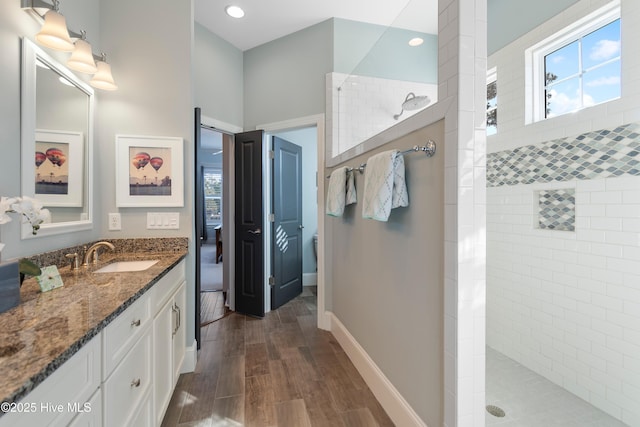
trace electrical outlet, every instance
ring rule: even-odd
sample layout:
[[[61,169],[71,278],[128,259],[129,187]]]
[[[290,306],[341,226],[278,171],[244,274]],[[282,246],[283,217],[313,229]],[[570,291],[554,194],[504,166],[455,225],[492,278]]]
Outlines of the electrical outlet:
[[[108,216],[108,229],[111,231],[121,230],[121,217],[120,213],[109,213]]]

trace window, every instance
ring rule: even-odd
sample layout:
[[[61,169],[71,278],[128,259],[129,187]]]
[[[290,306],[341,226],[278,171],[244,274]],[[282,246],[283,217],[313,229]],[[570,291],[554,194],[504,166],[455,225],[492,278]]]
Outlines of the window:
[[[619,2],[615,1],[605,7],[584,18],[527,51],[528,58],[527,65],[531,65],[533,69],[531,86],[533,90],[530,104],[532,113],[527,119],[528,123],[573,112],[621,97],[621,60],[620,13]]]
[[[205,169],[203,175],[204,187],[205,205],[206,225],[211,226],[216,226],[222,223],[222,176],[221,171],[212,169]]]
[[[496,68],[490,69],[487,74],[487,100],[486,123],[486,135],[493,135],[497,133],[497,77]]]

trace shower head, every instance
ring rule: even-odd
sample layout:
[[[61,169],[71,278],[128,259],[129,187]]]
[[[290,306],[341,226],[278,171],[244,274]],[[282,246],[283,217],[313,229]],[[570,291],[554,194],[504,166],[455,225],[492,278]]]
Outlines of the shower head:
[[[412,92],[407,94],[404,102],[402,104],[402,108],[400,113],[393,116],[396,121],[402,115],[405,110],[410,111],[420,109],[424,107],[430,103],[430,98],[427,96],[417,96]]]

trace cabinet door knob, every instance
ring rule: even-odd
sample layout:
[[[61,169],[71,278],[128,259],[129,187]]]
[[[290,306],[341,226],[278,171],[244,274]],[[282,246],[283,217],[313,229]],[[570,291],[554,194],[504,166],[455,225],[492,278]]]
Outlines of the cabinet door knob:
[[[139,327],[141,323],[141,320],[139,319],[137,320],[135,320],[131,322],[131,327]]]
[[[131,388],[136,388],[140,386],[141,382],[140,378],[131,381]]]

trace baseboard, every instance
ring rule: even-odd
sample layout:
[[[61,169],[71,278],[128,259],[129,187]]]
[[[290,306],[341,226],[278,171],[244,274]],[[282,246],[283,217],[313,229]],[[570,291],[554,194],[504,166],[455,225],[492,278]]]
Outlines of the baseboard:
[[[406,426],[427,427],[426,423],[420,418],[389,380],[336,316],[332,313],[328,312],[331,318],[331,331],[365,381],[384,409],[395,424],[399,426]]]
[[[185,356],[181,367],[180,374],[186,373],[193,372],[195,369],[197,361],[197,342],[198,341],[194,340],[191,346],[187,347],[185,351]]]
[[[303,273],[302,282],[303,286],[313,286],[317,285],[317,273]]]

